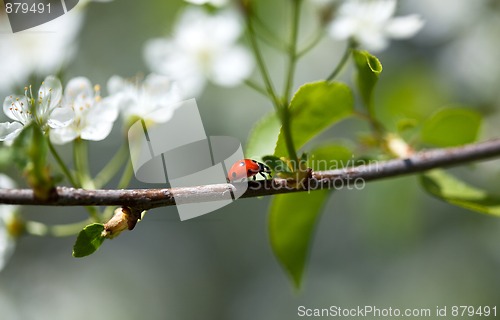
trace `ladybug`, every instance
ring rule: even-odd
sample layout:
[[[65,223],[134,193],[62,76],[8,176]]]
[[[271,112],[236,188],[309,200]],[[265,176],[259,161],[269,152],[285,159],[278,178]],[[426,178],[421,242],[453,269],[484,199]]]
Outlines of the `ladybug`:
[[[271,175],[271,170],[268,166],[264,164],[251,159],[243,159],[234,163],[230,170],[229,169],[227,180],[228,182],[246,179],[247,178],[253,177],[253,180],[256,180],[256,175],[259,174],[267,179],[265,174]]]

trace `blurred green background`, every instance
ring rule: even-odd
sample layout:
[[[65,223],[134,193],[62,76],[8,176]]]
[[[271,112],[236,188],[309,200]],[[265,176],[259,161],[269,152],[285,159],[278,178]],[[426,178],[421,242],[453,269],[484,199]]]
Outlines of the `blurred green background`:
[[[301,304],[311,308],[365,306],[434,309],[438,306],[469,305],[496,305],[500,313],[500,220],[448,205],[429,197],[420,190],[415,176],[370,183],[361,191],[337,190],[328,202],[317,229],[302,290],[296,292],[273,256],[268,242],[267,227],[268,198],[240,200],[216,212],[190,221],[180,222],[175,207],[154,209],[134,230],[104,244],[98,252],[84,259],[71,258],[71,250],[75,238],[39,238],[31,236],[20,239],[15,254],[0,275],[0,319],[291,319],[298,318],[297,309]],[[392,43],[389,49],[378,55],[385,68],[376,95],[377,114],[389,125],[395,124],[401,115],[390,111],[403,104],[407,113],[426,114],[446,105],[463,105],[475,108],[487,116],[480,139],[499,136],[500,65],[486,63],[495,60],[500,52],[498,20],[500,12],[496,1],[449,0],[445,1],[402,0],[399,13],[420,13],[427,22],[425,29],[413,40]],[[111,3],[89,5],[76,57],[65,73],[66,81],[73,76],[86,76],[94,82],[104,84],[114,74],[127,77],[148,72],[142,57],[142,44],[149,39],[169,33],[180,9],[185,5],[183,1],[150,1],[116,0]],[[229,135],[245,141],[254,123],[272,109],[270,103],[247,87],[230,89],[209,86],[197,101],[208,135]],[[341,56],[344,45],[326,37],[299,65],[296,85],[326,77]],[[451,170],[471,183],[485,187],[498,194],[499,160],[465,166]],[[23,210],[29,218],[54,223],[76,221],[86,216],[84,209],[28,207]],[[107,140],[91,145],[92,166],[96,172],[108,161],[123,140],[118,126]],[[278,24],[287,16],[282,1],[259,1],[264,18],[278,31],[284,28]],[[351,138],[368,129],[364,124],[350,120],[321,135],[326,140]],[[279,87],[284,63],[283,57],[266,47],[265,54]],[[314,8],[308,5],[304,11],[303,38],[315,31]],[[352,69],[343,71],[342,80],[351,82]],[[149,187],[134,180],[132,187]]]

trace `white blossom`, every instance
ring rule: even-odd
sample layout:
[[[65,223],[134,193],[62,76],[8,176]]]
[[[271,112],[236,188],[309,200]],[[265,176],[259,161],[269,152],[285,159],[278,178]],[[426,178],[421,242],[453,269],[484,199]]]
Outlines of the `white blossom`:
[[[13,236],[8,232],[7,226],[14,216],[15,211],[17,210],[17,206],[9,205],[0,205],[0,270],[2,270],[14,251],[15,247],[15,240]],[[0,174],[0,189],[11,189],[15,188],[15,183],[10,178],[3,174]]]
[[[2,75],[0,78],[0,91],[5,92],[12,89],[14,85],[18,85],[26,82],[29,76],[33,74],[50,74],[56,72],[70,61],[76,51],[76,46],[75,39],[83,21],[82,11],[72,10],[70,12],[47,23],[27,30],[15,33],[11,33],[7,18],[0,16],[0,30],[3,30],[0,36],[0,70],[2,70]]]
[[[118,115],[118,110],[109,98],[102,99],[100,95],[100,86],[93,86],[89,79],[82,77],[78,77],[69,81],[65,89],[64,96],[62,104],[63,108],[72,109],[75,115],[73,120],[70,125],[50,130],[50,138],[53,143],[62,144],[72,141],[77,138],[85,140],[100,141],[106,138],[109,134]]]
[[[15,121],[11,122],[0,123],[0,141],[4,141],[10,143],[18,136],[24,126],[34,121],[44,130],[48,127],[55,128],[67,127],[73,121],[74,113],[72,109],[60,106],[63,90],[59,79],[53,76],[48,76],[44,81],[38,91],[38,98],[35,100],[31,87],[26,87],[24,96],[11,95],[5,98],[3,106],[3,110],[6,116]]]
[[[20,32],[12,33],[7,16],[0,9],[0,68],[1,72],[0,83],[0,93],[4,94],[13,89],[15,85],[20,85],[25,83],[31,75],[44,75],[56,73],[73,59],[77,51],[77,36],[84,22],[85,6],[90,0],[80,0],[79,4],[72,10],[57,18],[41,25]],[[92,1],[97,2],[107,2],[106,0]]]
[[[398,17],[393,17],[396,9],[397,0],[346,0],[339,8],[336,16],[329,26],[329,32],[332,37],[336,39],[343,40],[351,39],[357,42],[363,47],[372,51],[381,51],[387,47],[391,38],[396,39],[402,39],[409,38],[416,34],[423,26],[424,22],[418,15],[410,15]]]
[[[160,38],[151,40],[145,44],[145,59],[150,68],[155,72],[169,76],[178,83],[183,92],[189,97],[199,95],[205,86],[207,79],[221,86],[236,86],[251,74],[254,64],[252,57],[246,48],[236,43],[242,32],[242,27],[239,18],[235,12],[228,10],[214,14],[210,14],[200,8],[192,7],[184,12],[175,27],[174,33],[171,38]]]
[[[142,81],[133,81],[124,79],[118,76],[111,77],[108,82],[109,99],[118,107],[126,121],[136,118],[141,118],[145,120],[160,123],[168,121],[173,114],[174,109],[172,106],[177,102],[182,101],[182,96],[177,86],[168,77],[155,74],[150,74]]]
[[[228,2],[228,0],[185,0],[186,2],[197,5],[203,5],[208,4],[216,7],[220,7],[226,5]]]

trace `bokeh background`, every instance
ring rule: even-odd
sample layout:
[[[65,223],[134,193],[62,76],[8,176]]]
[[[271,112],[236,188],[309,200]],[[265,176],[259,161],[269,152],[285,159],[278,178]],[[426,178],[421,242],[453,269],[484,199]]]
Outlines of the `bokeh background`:
[[[267,209],[269,198],[240,200],[216,212],[190,221],[180,222],[175,207],[154,209],[134,230],[104,244],[97,253],[83,259],[72,258],[71,251],[75,238],[39,238],[29,235],[19,240],[15,254],[0,275],[0,319],[259,319],[295,319],[299,305],[319,308],[334,305],[345,307],[372,305],[379,307],[428,308],[435,310],[436,306],[471,305],[475,306],[494,305],[500,310],[500,220],[448,205],[426,195],[419,187],[417,177],[412,176],[370,183],[362,190],[338,190],[329,199],[317,228],[303,287],[296,292],[272,254],[267,235]],[[388,50],[377,54],[385,68],[376,94],[377,114],[390,125],[399,116],[391,111],[403,106],[407,113],[424,114],[448,105],[461,105],[475,108],[486,116],[480,139],[499,136],[500,104],[500,7],[497,1],[445,0],[401,0],[398,13],[420,13],[426,21],[426,27],[413,40],[393,42]],[[114,74],[127,77],[149,72],[143,60],[142,46],[148,39],[169,34],[179,12],[186,4],[182,1],[150,1],[116,0],[110,3],[92,3],[88,6],[75,57],[64,71],[63,79],[83,75],[102,85]],[[247,87],[223,88],[209,85],[198,101],[207,134],[234,136],[245,142],[254,122],[272,110],[270,103]],[[325,77],[341,56],[344,45],[326,38],[300,63],[295,85]],[[450,170],[470,182],[498,194],[499,160],[473,164]],[[78,221],[86,216],[84,209],[27,207],[22,210],[27,217],[50,223]],[[104,166],[123,141],[119,126],[104,142],[91,144],[92,167],[95,172]],[[352,139],[369,128],[355,120],[349,120],[324,133],[322,140]],[[286,12],[283,1],[259,1],[265,18],[277,32],[282,32]],[[271,48],[264,50],[279,87],[285,60]],[[316,28],[315,8],[308,4],[304,6],[303,40]],[[342,73],[342,80],[351,82],[352,70],[348,68]],[[131,187],[149,187],[134,180]],[[70,159],[70,148],[64,157]]]

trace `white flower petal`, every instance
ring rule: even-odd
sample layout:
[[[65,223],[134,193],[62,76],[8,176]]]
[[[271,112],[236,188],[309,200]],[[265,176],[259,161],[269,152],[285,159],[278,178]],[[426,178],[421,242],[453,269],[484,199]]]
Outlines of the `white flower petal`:
[[[15,242],[13,238],[9,235],[3,222],[0,221],[0,270],[2,270],[12,255],[14,251],[15,247]]]
[[[165,104],[155,109],[154,111],[147,114],[143,116],[143,118],[146,122],[163,123],[164,123],[171,119],[176,108],[177,107],[181,105],[182,104],[176,103],[172,103],[168,104]]]
[[[214,63],[211,78],[218,85],[231,87],[241,84],[243,80],[250,76],[254,68],[254,62],[250,53],[243,47],[238,46],[229,50],[219,57]]]
[[[80,96],[86,98],[93,97],[94,93],[93,91],[93,87],[89,79],[85,77],[77,77],[70,80],[66,86],[64,94],[65,103],[70,103],[74,102],[77,97]]]
[[[165,39],[155,39],[148,42],[145,47],[144,54],[146,62],[153,71],[166,75],[175,81],[179,86],[185,98],[199,95],[205,86],[207,78],[218,84],[233,86],[239,83],[250,74],[253,68],[253,63],[250,57],[243,48],[239,47],[236,43],[242,32],[242,24],[236,10],[226,10],[213,14],[199,8],[190,7],[183,12],[175,28],[173,37]],[[237,68],[233,71],[231,67]]]
[[[12,189],[16,188],[16,183],[11,178],[4,174],[0,173],[0,188],[3,189]]]
[[[21,132],[23,128],[22,124],[18,122],[7,122],[3,123],[0,123],[0,141],[13,141]]]
[[[38,99],[40,107],[38,111],[41,112],[42,117],[46,113],[48,113],[55,108],[60,104],[62,98],[63,90],[62,85],[59,79],[53,76],[46,77],[39,90],[38,95]]]
[[[8,233],[5,223],[8,222],[14,213],[15,210],[17,210],[18,206],[8,205],[0,205],[0,270],[2,270],[5,265],[12,255],[14,251],[15,247],[15,240]],[[10,178],[4,174],[0,174],[0,189],[12,189],[16,187],[15,182]]]
[[[420,16],[416,15],[407,15],[409,16],[393,18],[386,26],[385,29],[386,34],[395,39],[404,39],[409,38],[415,35],[424,25],[424,20]]]
[[[123,90],[123,88],[126,84],[126,82],[122,77],[115,75],[108,80],[107,87],[108,91],[110,95],[113,95]]]
[[[147,76],[143,83],[143,86],[146,91],[146,93],[153,97],[157,97],[161,98],[163,96],[168,95],[168,93],[172,87],[173,82],[169,77],[163,76],[154,73]]]
[[[200,8],[190,7],[183,12],[176,26],[174,41],[182,47],[186,49],[198,47],[200,43],[210,42],[225,46],[234,43],[241,34],[242,28],[239,18],[235,11],[229,10],[225,10],[216,14],[209,14],[204,10]]]
[[[75,115],[75,113],[72,108],[64,107],[54,109],[51,113],[47,123],[51,128],[60,128],[65,127],[69,125],[73,122]]]
[[[63,128],[59,128],[50,130],[49,136],[52,143],[60,145],[63,144],[70,142],[76,139],[79,135],[79,134],[74,128],[70,127],[65,127]]]
[[[86,116],[86,120],[91,123],[106,122],[113,123],[117,119],[119,112],[117,105],[112,98],[108,97],[99,102],[95,104],[88,112]]]
[[[389,20],[394,14],[396,10],[397,2],[396,0],[360,0],[367,2],[366,7],[370,14],[373,15],[373,19],[383,22]]]
[[[389,44],[389,40],[380,33],[363,33],[358,36],[357,40],[361,42],[366,49],[373,52],[379,52],[387,48]]]
[[[388,45],[390,37],[398,39],[412,37],[423,25],[423,21],[416,15],[404,17],[392,18],[395,12],[397,0],[347,0],[339,7],[337,15],[328,28],[329,34],[335,39],[343,40],[350,39],[354,39],[362,46],[374,51],[379,51],[385,49]]]
[[[328,28],[329,33],[332,38],[340,40],[346,40],[355,35],[356,29],[356,22],[352,19],[338,18],[331,23]]]
[[[209,4],[214,6],[219,7],[226,5],[228,2],[228,0],[185,0],[185,1],[193,4],[200,5]]]
[[[99,141],[103,140],[108,136],[111,131],[113,126],[112,122],[107,123],[101,122],[93,122],[95,123],[91,123],[87,126],[81,131],[80,137],[85,140]]]
[[[11,95],[5,98],[3,106],[3,110],[6,116],[13,120],[18,121],[26,125],[31,120],[31,116],[29,116],[30,109],[28,101],[26,97],[24,96]]]

